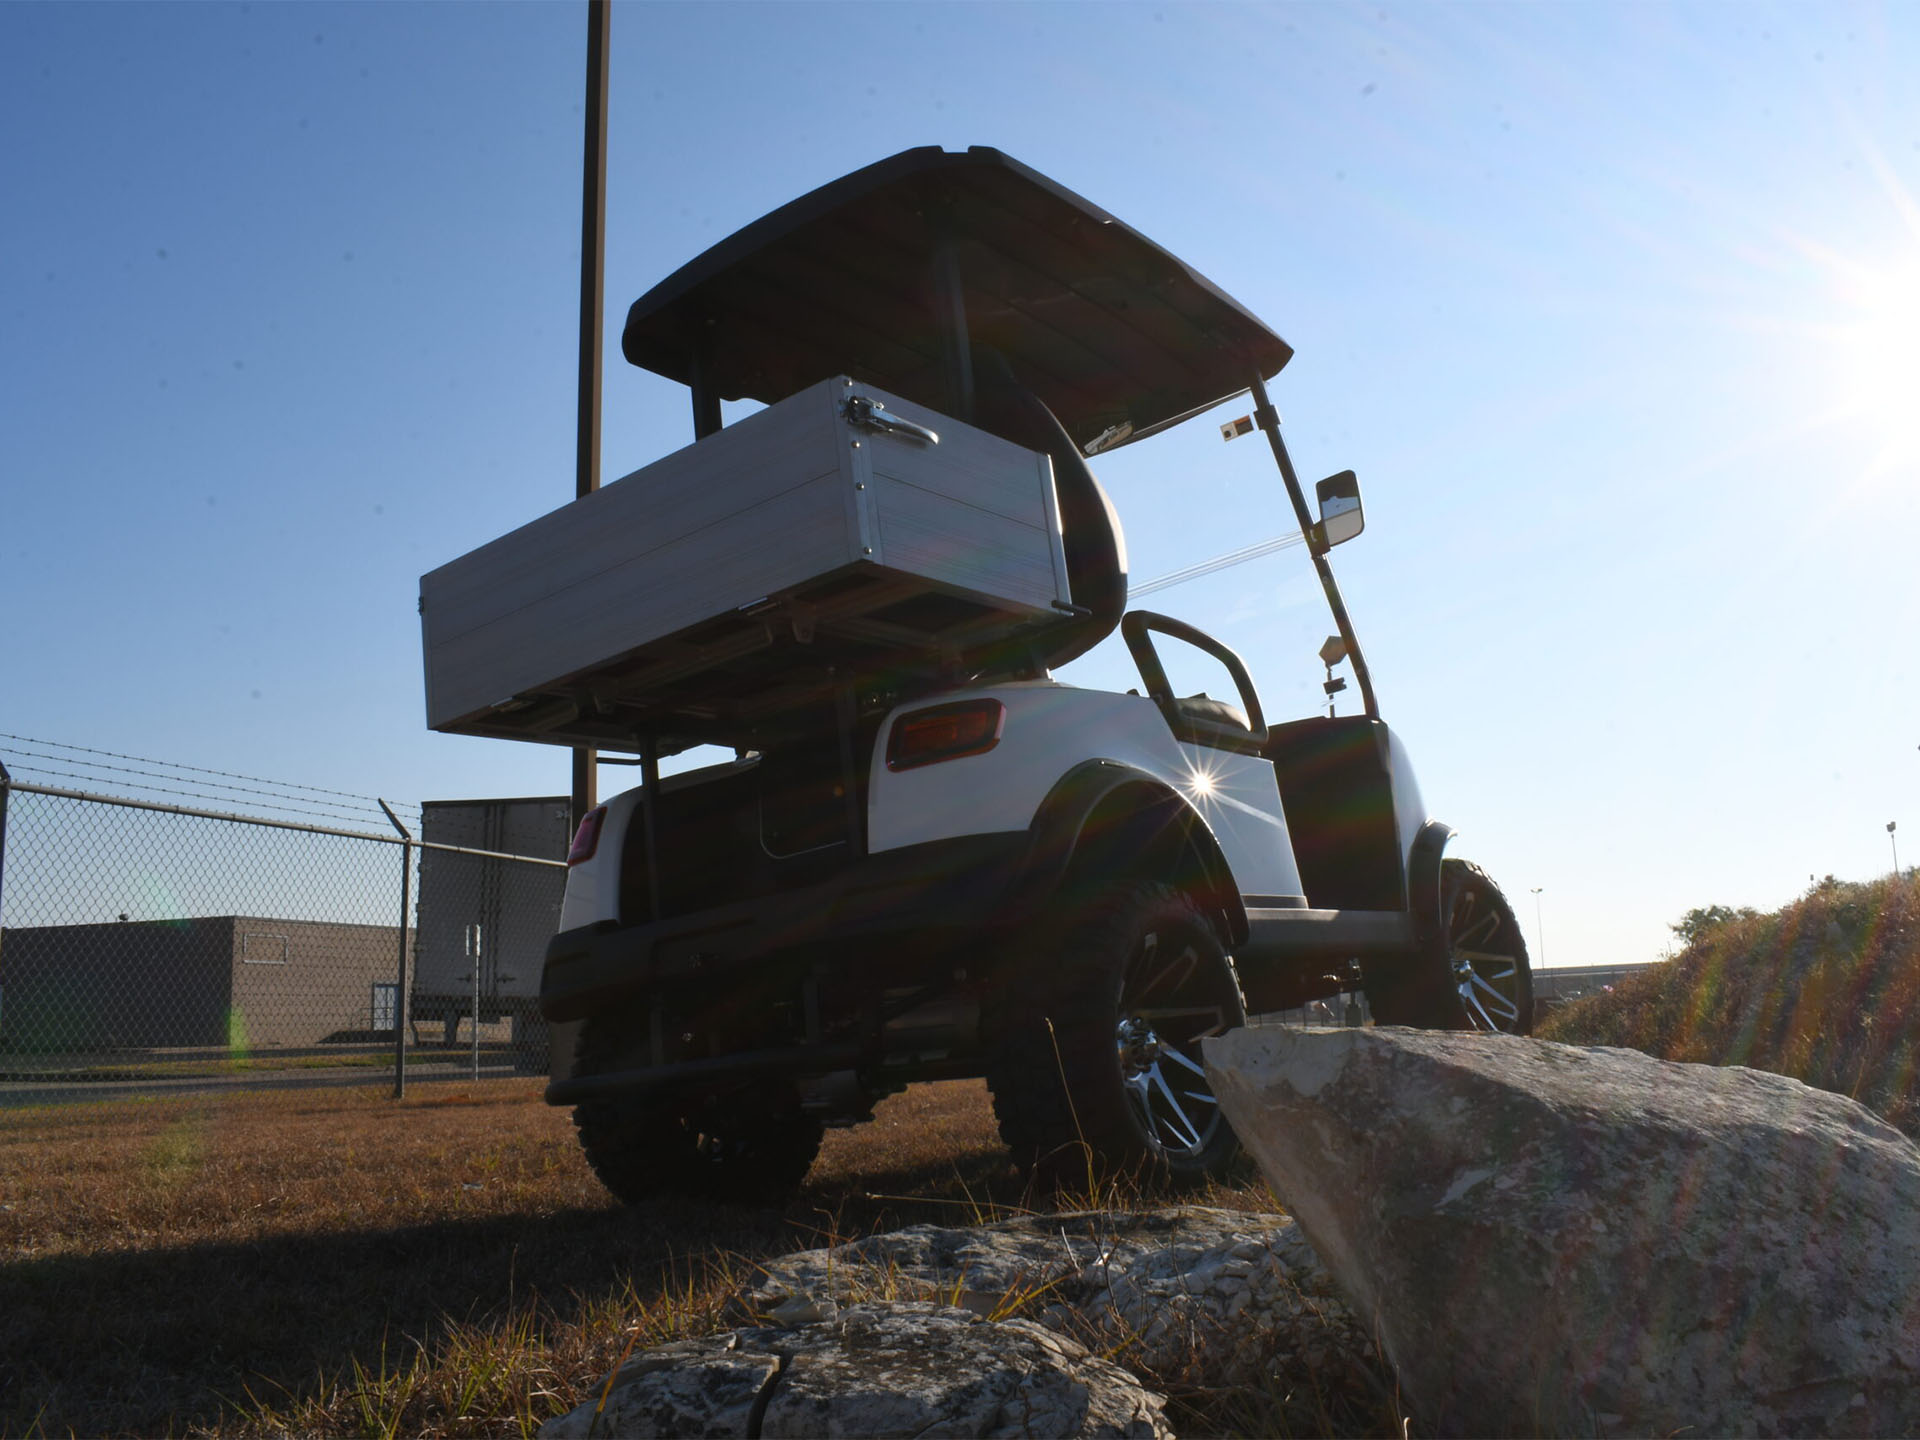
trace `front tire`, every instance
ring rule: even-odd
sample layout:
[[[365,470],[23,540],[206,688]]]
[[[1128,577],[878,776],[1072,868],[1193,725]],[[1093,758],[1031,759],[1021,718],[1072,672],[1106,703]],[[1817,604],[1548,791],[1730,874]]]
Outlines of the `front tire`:
[[[1246,1023],[1238,978],[1213,926],[1189,897],[1162,884],[1134,883],[1114,888],[1048,944],[1037,947],[996,1000],[990,1018],[988,1081],[1000,1130],[1021,1169],[1044,1188],[1085,1185],[1090,1194],[1103,1176],[1121,1172],[1192,1185],[1223,1174],[1238,1154],[1238,1143],[1218,1105],[1201,1061],[1200,1040]]]
[[[1519,920],[1497,885],[1477,864],[1450,858],[1442,863],[1440,929],[1437,944],[1403,960],[1382,965],[1366,976],[1369,1005],[1376,1024],[1528,1035],[1532,1027],[1533,996],[1529,960]]]

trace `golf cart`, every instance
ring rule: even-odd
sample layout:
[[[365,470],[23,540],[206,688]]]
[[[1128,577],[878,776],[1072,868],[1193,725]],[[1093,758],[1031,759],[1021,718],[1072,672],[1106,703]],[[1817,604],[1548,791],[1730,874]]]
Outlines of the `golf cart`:
[[[1340,993],[1364,993],[1375,1023],[1525,1031],[1532,1015],[1529,964],[1514,912],[1482,870],[1442,854],[1452,832],[1427,814],[1400,741],[1380,718],[1366,662],[1325,557],[1363,524],[1352,473],[1322,482],[1311,514],[1265,387],[1292,355],[1286,343],[1213,284],[1104,211],[996,150],[922,148],[875,163],[781,207],[695,258],[632,305],[622,340],[629,361],[691,388],[695,443],[422,578],[430,724],[439,730],[598,748],[640,768],[641,784],[588,813],[574,840],[560,929],[547,950],[539,1003],[556,1030],[550,1103],[571,1106],[588,1159],[611,1191],[630,1202],[669,1192],[776,1200],[801,1181],[827,1128],[870,1119],[875,1101],[916,1081],[984,1076],[1015,1161],[1040,1180],[1127,1168],[1187,1181],[1219,1173],[1237,1150],[1199,1061],[1201,1037]],[[1120,521],[1086,462],[1245,393],[1272,452],[1339,632],[1322,658],[1350,665],[1365,713],[1270,723],[1240,657],[1181,620],[1128,607]],[[1050,674],[1118,629],[1139,670],[1141,690],[1111,693],[1060,685]],[[1165,661],[1183,646],[1213,657],[1238,693],[1176,695]],[[662,777],[660,759],[703,744],[731,748],[732,760]],[[722,399],[766,407],[723,426]]]

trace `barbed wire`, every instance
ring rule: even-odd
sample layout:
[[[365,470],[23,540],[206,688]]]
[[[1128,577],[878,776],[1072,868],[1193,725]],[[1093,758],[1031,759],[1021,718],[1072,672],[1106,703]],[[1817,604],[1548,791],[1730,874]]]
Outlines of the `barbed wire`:
[[[57,741],[0,732],[0,740],[10,740],[24,744],[45,746],[78,753],[165,767],[170,770],[217,776],[276,787],[276,792],[299,791],[359,801],[378,809],[380,797],[242,774],[158,759],[119,753]],[[390,802],[395,808],[418,812],[420,807],[417,803]],[[95,762],[67,759],[65,763],[87,765]],[[278,798],[289,799],[301,797],[280,794]]]
[[[42,760],[79,765],[94,770],[158,780],[178,780],[182,777],[161,771],[147,770],[30,751],[15,752],[27,762]],[[75,775],[71,772],[49,772],[45,766],[18,762],[21,768],[42,773],[58,773],[70,778],[81,778],[123,785],[127,788],[161,790],[165,792],[229,804],[236,803],[225,795],[212,795],[203,790],[191,791],[166,789],[143,780],[107,782],[104,775]],[[371,814],[378,817],[377,803],[351,808],[314,800],[295,812],[317,816],[363,820]],[[202,781],[203,786],[240,795],[264,797],[269,800],[306,800],[305,796],[290,796],[277,791],[225,784],[215,781]],[[263,805],[259,808],[293,809],[296,807]]]
[[[369,817],[351,812],[329,812],[289,805],[257,802],[254,808],[300,815],[310,818],[337,821],[342,817],[366,823]],[[144,782],[133,782],[123,788],[228,804],[235,803],[225,797],[208,795],[202,792],[178,789]],[[34,775],[99,784],[105,778],[95,774],[59,770],[36,764],[22,764],[18,768]]]

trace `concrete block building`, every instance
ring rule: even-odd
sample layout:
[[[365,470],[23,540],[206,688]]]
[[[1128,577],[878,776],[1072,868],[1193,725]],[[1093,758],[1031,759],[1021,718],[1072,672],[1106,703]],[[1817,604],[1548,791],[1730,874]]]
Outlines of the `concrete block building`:
[[[393,927],[237,916],[7,929],[0,937],[0,1052],[73,1053],[132,1048],[217,1047],[238,1048],[299,1047],[393,1031],[399,932]]]

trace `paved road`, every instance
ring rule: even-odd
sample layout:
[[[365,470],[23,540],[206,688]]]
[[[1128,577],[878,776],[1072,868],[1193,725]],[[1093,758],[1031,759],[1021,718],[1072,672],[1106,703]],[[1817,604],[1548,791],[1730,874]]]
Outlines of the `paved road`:
[[[344,1066],[321,1068],[252,1069],[239,1074],[166,1077],[146,1076],[124,1080],[75,1080],[64,1077],[0,1082],[0,1110],[46,1106],[148,1099],[161,1100],[252,1091],[286,1091],[316,1089],[367,1088],[392,1089],[392,1069]],[[444,1059],[437,1055],[430,1061],[408,1060],[407,1085],[474,1081],[474,1071],[468,1055]],[[483,1056],[479,1071],[480,1081],[521,1079],[533,1085],[540,1077],[518,1070],[507,1060]]]

